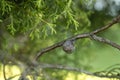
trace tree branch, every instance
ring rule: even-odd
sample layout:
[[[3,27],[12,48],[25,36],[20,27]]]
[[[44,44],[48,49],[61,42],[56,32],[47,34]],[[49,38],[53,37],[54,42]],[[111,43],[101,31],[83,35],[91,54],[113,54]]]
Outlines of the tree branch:
[[[6,75],[5,69],[6,71],[5,67],[5,63],[3,61],[3,72],[4,80],[7,80]]]
[[[115,18],[109,23],[105,26],[95,30],[92,32],[91,33],[91,34],[95,34],[105,30],[109,28],[113,25],[120,22],[120,14],[119,16]]]
[[[117,44],[109,40],[95,35],[91,35],[91,38],[97,41],[102,42],[111,46],[120,50],[120,45]]]
[[[46,48],[45,48],[38,52],[34,59],[36,60],[45,53],[50,51],[54,49],[62,46],[65,41],[70,40],[75,40],[83,38],[88,38],[92,35],[96,34],[105,30],[109,28],[113,25],[119,22],[120,22],[120,14],[119,16],[115,18],[109,23],[107,25],[93,31],[88,33],[78,34],[69,38],[62,41],[54,44]],[[108,42],[110,41],[106,41]],[[106,43],[108,44],[110,43]],[[113,47],[114,47],[114,46],[113,45]],[[115,45],[115,47],[116,47],[116,46]]]
[[[39,64],[39,68],[47,69],[45,68],[56,69],[63,70],[74,71],[82,73],[89,75],[94,75],[94,74],[87,71],[83,70],[82,69],[73,67],[60,65],[56,64],[48,64],[42,63],[44,64]]]
[[[94,72],[93,74],[92,72],[88,72],[88,71],[83,70],[79,68],[76,68],[77,67],[63,66],[63,65],[58,65],[58,64],[45,64],[45,63],[42,63],[37,65],[37,70],[41,69],[42,68],[42,69],[58,69],[59,70],[75,71],[75,72],[83,73],[87,75],[90,75],[91,76],[101,77],[101,78],[120,78],[119,75],[120,75],[120,73],[119,72],[116,72],[117,74],[114,74],[114,75],[109,75],[109,74],[112,74],[117,69],[117,70],[120,70],[119,68],[114,68],[110,70],[109,72],[107,71]],[[33,67],[36,68],[36,67]],[[110,73],[108,74],[108,73]]]

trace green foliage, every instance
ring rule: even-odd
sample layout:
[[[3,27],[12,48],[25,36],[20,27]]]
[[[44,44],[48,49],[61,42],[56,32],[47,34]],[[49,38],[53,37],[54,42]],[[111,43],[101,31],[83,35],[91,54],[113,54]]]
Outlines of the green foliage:
[[[84,25],[86,29],[87,26],[90,26],[90,22],[88,19],[88,15],[90,15],[90,12],[85,12],[84,9],[78,7],[78,5],[77,5],[75,5],[77,1],[69,0],[60,0],[62,1],[54,0],[41,0],[29,1],[31,0],[22,1],[18,5],[18,2],[6,0],[2,0],[0,1],[1,7],[0,9],[1,13],[1,19],[3,20],[8,18],[9,16],[10,18],[10,24],[7,25],[6,29],[13,35],[15,35],[21,33],[29,33],[29,34],[31,38],[32,39],[36,38],[40,38],[42,36],[47,37],[49,33],[50,34],[57,34],[58,31],[59,33],[59,27],[63,30],[68,31],[66,32],[79,33],[81,29]],[[79,5],[83,5],[82,4],[82,1],[81,3]]]

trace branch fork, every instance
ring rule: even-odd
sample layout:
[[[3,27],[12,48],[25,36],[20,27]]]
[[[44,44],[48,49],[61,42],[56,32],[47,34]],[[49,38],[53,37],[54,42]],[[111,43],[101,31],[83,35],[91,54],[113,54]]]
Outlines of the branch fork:
[[[46,53],[59,47],[63,46],[64,42],[68,40],[75,40],[73,41],[84,38],[89,38],[93,40],[101,42],[109,45],[120,50],[120,45],[117,44],[107,39],[100,37],[95,34],[97,34],[111,27],[113,26],[111,25],[113,25],[120,22],[120,14],[118,17],[114,18],[111,22],[104,26],[100,28],[88,33],[78,34],[76,35],[66,39],[60,42],[54,44],[46,48],[45,48],[38,52],[34,59],[34,60],[38,60],[42,55]]]

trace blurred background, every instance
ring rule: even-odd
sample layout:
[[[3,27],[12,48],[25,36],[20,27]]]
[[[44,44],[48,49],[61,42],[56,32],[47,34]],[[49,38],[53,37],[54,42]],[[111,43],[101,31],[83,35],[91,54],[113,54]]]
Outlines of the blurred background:
[[[36,56],[38,52],[44,48],[68,38],[74,35],[79,34],[90,32],[102,27],[109,23],[114,18],[120,14],[120,0],[33,0],[0,0],[0,80],[56,80],[110,80],[107,78],[100,78],[82,73],[72,71],[53,69],[46,68],[46,69],[39,68],[37,72],[35,65],[33,69],[34,70],[27,71],[26,70],[34,57]],[[117,65],[118,69],[120,66],[120,51],[117,49],[103,43],[97,42],[96,41],[86,38],[84,39],[80,39],[75,42],[75,51],[71,54],[67,54],[63,51],[61,47],[48,52],[41,57],[38,61],[40,63],[56,64],[78,68],[79,68],[92,73],[106,70],[109,67],[113,65]],[[120,30],[120,24],[115,24],[110,28],[98,34],[100,36],[109,39],[114,42],[118,44],[120,44],[120,39],[119,35],[120,33],[119,28]],[[21,79],[21,76],[24,71],[26,71],[27,77],[25,79]],[[120,71],[117,72],[120,73]]]

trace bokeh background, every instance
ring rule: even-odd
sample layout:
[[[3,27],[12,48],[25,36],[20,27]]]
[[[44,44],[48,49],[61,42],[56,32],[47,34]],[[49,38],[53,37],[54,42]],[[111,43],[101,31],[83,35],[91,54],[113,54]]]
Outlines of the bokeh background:
[[[25,71],[28,66],[27,64],[31,62],[31,61],[34,57],[40,50],[58,42],[68,38],[74,35],[84,33],[90,32],[102,27],[109,23],[114,18],[120,14],[120,0],[0,0],[0,80],[4,80],[6,73],[6,78],[12,80],[21,80],[23,79],[20,79],[21,73]],[[80,39],[75,42],[75,47],[76,47],[75,51],[71,54],[67,54],[63,51],[61,47],[48,52],[41,57],[38,61],[40,63],[58,64],[68,66],[79,68],[92,73],[106,70],[109,67],[113,65],[117,65],[117,67],[120,67],[120,51],[117,49],[103,43],[97,42],[96,41],[86,38],[84,39]],[[41,68],[36,74],[35,70],[32,70],[28,72],[27,78],[23,80],[78,80],[110,80],[107,78],[101,78],[73,71],[60,70],[54,69],[43,69]],[[112,41],[118,44],[120,44],[120,39],[119,35],[120,33],[119,28],[120,30],[120,25],[119,23],[114,25],[108,29],[98,34],[99,36],[110,39]],[[5,66],[5,70],[4,72],[4,68]]]

